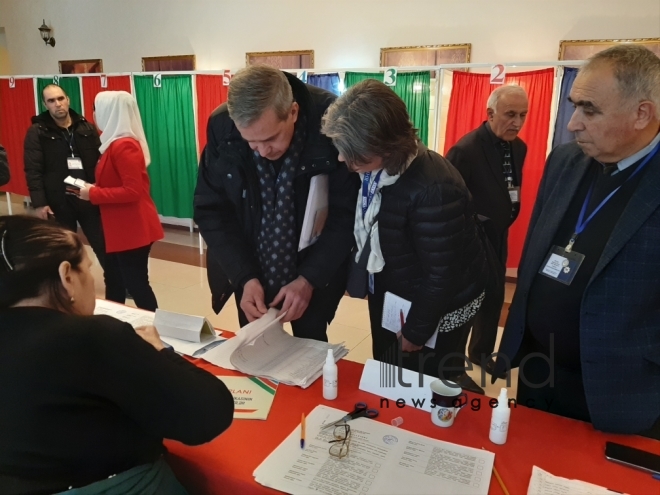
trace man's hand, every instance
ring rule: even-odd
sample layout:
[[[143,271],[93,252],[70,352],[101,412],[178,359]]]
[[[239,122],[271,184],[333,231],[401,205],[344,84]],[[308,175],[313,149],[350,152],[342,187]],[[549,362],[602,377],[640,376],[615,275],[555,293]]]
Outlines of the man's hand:
[[[145,326],[137,327],[135,330],[138,335],[148,343],[152,345],[157,351],[164,349],[164,346],[155,327],[151,325]]]
[[[303,314],[307,308],[313,292],[313,287],[304,277],[300,276],[282,288],[269,307],[274,307],[278,305],[283,301],[282,309],[279,311],[278,316],[285,312],[288,312],[281,321],[288,322],[299,319]]]
[[[416,352],[422,349],[424,345],[416,345],[411,342],[404,337],[401,332],[400,330],[398,333],[397,331],[397,336],[401,341],[401,348],[403,352]]]
[[[240,307],[245,314],[249,322],[255,321],[265,314],[268,309],[265,304],[264,290],[258,279],[255,278],[248,281],[243,288],[243,294],[240,303]]]
[[[35,211],[37,217],[44,220],[48,220],[48,214],[53,215],[53,212],[48,205],[45,206],[36,208]]]
[[[81,200],[90,201],[90,190],[95,186],[92,184],[87,183],[83,188],[81,188],[78,195]]]

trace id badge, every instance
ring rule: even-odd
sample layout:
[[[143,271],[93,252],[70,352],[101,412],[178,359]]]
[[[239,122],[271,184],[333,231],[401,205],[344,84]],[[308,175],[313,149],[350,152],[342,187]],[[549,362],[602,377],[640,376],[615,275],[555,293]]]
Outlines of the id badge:
[[[545,259],[539,272],[542,275],[567,285],[571,284],[575,276],[585,257],[584,255],[574,251],[568,252],[562,247],[558,246],[553,246]]]
[[[512,203],[519,203],[520,201],[520,187],[515,187],[508,189],[508,190],[510,197]]]
[[[68,157],[67,160],[68,169],[71,170],[75,170],[77,169],[82,170],[83,168],[82,162],[80,158],[78,157]]]

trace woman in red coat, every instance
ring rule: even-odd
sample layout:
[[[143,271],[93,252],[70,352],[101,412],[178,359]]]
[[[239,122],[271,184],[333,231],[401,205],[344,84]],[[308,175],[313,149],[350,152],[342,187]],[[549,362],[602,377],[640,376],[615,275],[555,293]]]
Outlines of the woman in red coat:
[[[165,236],[154,204],[150,195],[150,183],[146,168],[150,162],[150,156],[136,100],[129,93],[122,91],[107,91],[97,94],[95,101],[95,120],[102,133],[100,150],[102,154],[96,169],[96,185],[89,184],[80,191],[80,198],[100,206],[107,255],[106,270],[115,270],[121,273],[122,286],[113,287],[106,291],[106,299],[124,303],[127,289],[139,308],[154,311],[157,307],[157,301],[148,279],[148,261],[151,245]]]

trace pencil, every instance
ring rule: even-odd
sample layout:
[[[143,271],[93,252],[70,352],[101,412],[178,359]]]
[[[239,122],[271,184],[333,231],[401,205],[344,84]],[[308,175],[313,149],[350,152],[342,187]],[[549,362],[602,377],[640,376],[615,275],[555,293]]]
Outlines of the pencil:
[[[501,477],[493,463],[493,472],[497,480],[505,495],[510,495]],[[486,449],[482,447],[483,450],[487,450]]]
[[[306,420],[305,415],[306,414],[302,413],[301,424],[301,437],[300,441],[301,449],[304,449],[305,444],[306,426]]]
[[[400,310],[400,316],[401,330],[402,330],[405,323],[404,315],[403,310]]]

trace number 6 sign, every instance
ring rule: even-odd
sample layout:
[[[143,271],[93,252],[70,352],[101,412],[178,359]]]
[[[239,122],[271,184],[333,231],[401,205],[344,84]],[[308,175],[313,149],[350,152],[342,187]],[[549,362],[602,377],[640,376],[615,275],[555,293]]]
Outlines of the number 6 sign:
[[[506,74],[506,70],[504,65],[498,64],[499,65],[494,65],[491,69],[490,84],[496,85],[500,85],[504,84]]]
[[[397,69],[395,68],[387,68],[384,72],[383,78],[383,82],[385,85],[393,87],[396,86],[397,73]]]

